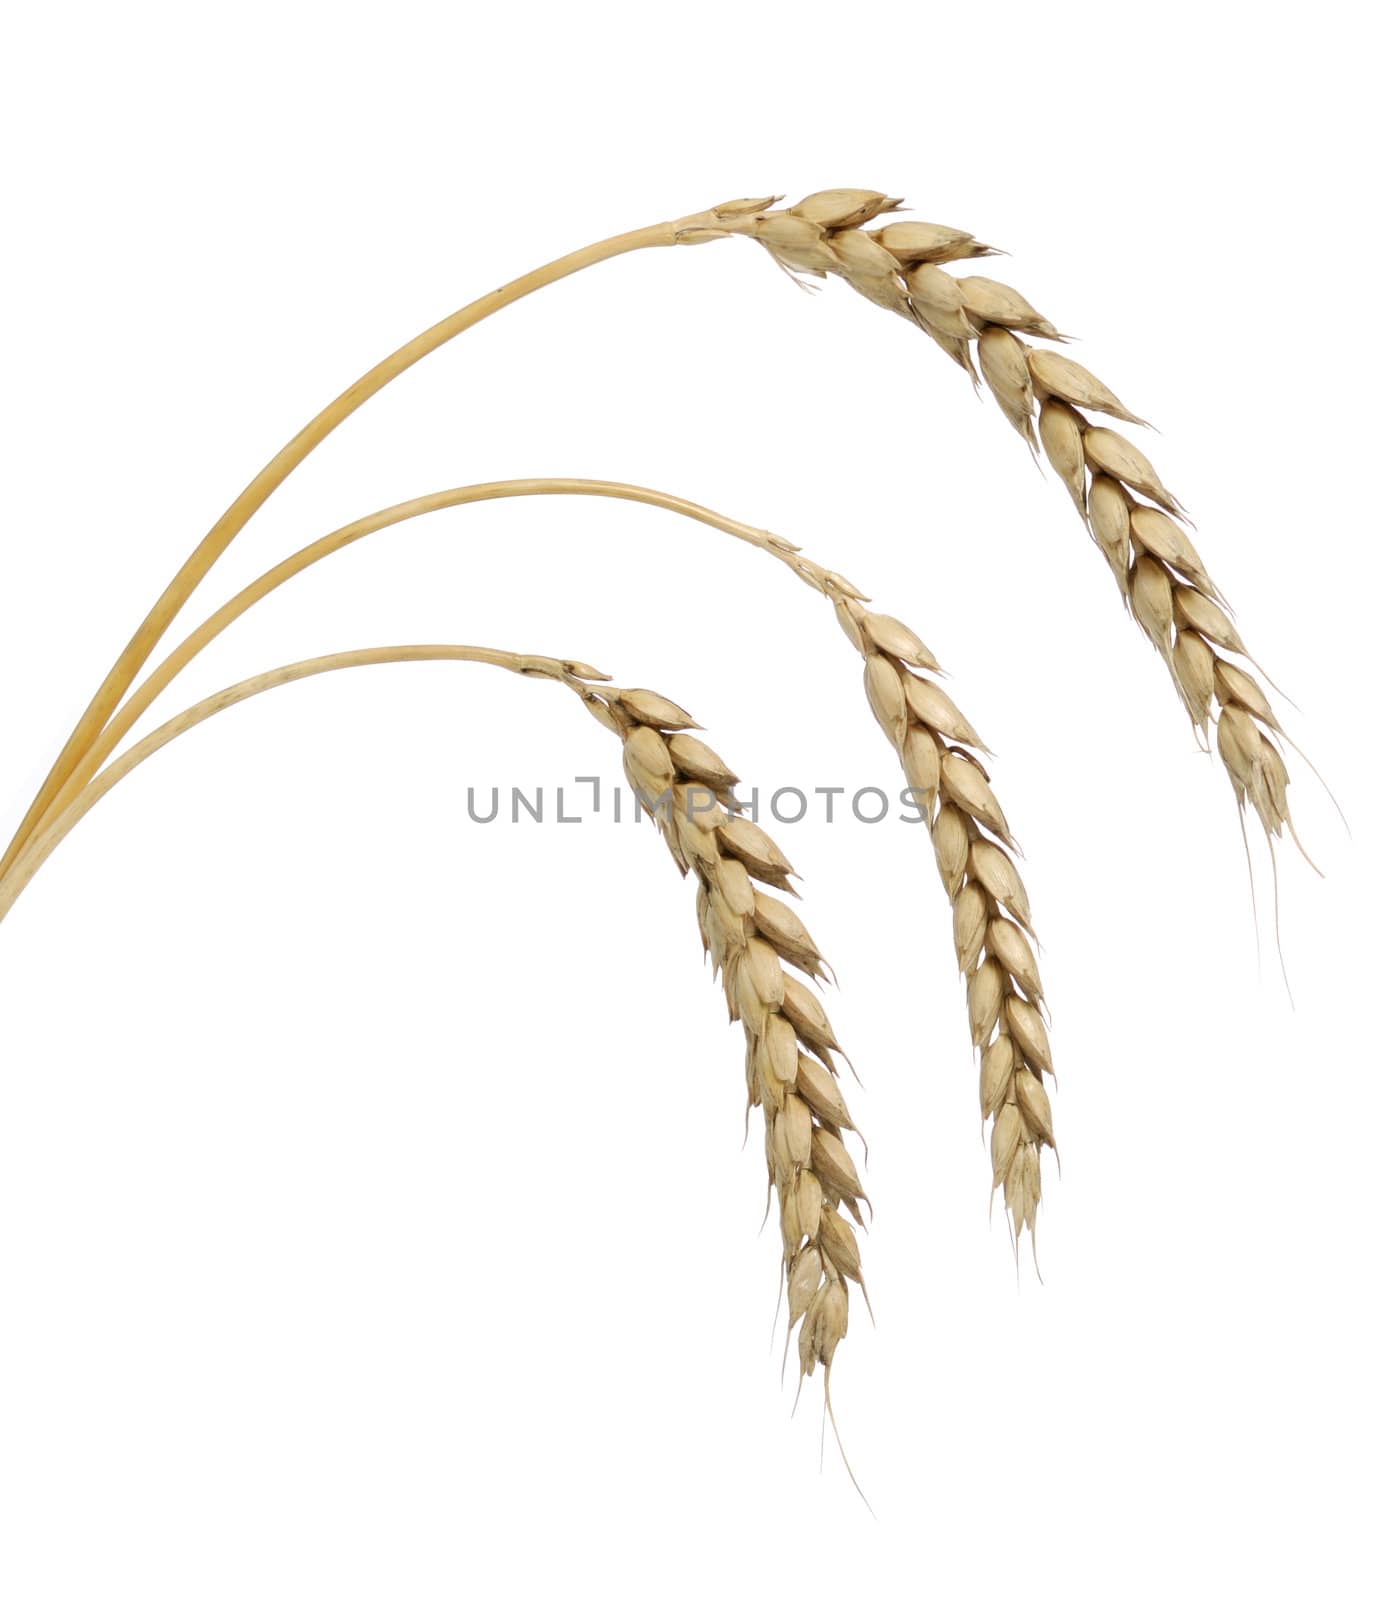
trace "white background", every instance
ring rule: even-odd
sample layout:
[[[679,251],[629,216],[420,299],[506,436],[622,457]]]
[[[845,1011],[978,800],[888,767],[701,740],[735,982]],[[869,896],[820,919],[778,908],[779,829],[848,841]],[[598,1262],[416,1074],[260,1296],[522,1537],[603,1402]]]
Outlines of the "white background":
[[[1291,796],[1326,880],[1280,852],[1290,1007],[1264,925],[1260,973],[1234,805],[1059,488],[929,343],[837,284],[808,297],[742,242],[632,256],[567,282],[468,333],[359,413],[272,499],[197,596],[186,626],[292,548],[369,509],[455,483],[527,473],[609,476],[659,485],[790,535],[919,628],[954,674],[954,692],[999,754],[993,776],[1023,843],[1055,1022],[1063,1180],[1047,1167],[1039,1285],[993,1221],[946,905],[920,830],[807,823],[778,832],[804,878],[805,915],[842,981],[828,1003],[867,1085],[855,1095],[878,1220],[864,1246],[879,1327],[857,1314],[834,1371],[836,1407],[875,1522],[830,1451],[820,1472],[817,1390],[793,1419],[769,1344],[777,1258],[756,1138],[741,1149],[742,1050],[701,967],[691,899],[649,829],[468,824],[465,788],[617,773],[615,743],[559,693],[474,666],[408,666],[309,682],[238,709],[159,756],[80,825],[0,930],[0,1589],[8,1596],[699,1594],[1372,1594],[1380,1581],[1383,1130],[1378,695],[1382,562],[1377,95],[1359,9],[1210,6],[930,7],[28,7],[10,17],[0,105],[4,146],[0,803],[7,834],[107,664],[188,549],[260,464],[324,402],[402,339],[499,282],[590,239],[743,194],[866,184],[1012,251],[989,266],[1082,340],[1073,351],[1162,429],[1148,448],[1198,520],[1200,548],[1355,826],[1350,840],[1302,767]],[[688,703],[744,778],[767,785],[898,783],[829,608],[755,552],[653,510],[550,500],[460,509],[380,535],[293,582],[206,654],[166,703],[318,651],[427,638],[574,653]]]

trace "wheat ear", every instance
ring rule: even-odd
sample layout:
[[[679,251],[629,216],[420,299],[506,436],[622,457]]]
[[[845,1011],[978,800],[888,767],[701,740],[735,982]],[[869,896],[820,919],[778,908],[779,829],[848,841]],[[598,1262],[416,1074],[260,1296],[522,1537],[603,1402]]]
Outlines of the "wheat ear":
[[[326,672],[395,662],[452,660],[482,663],[565,685],[623,745],[623,768],[642,805],[653,816],[681,871],[697,876],[699,930],[723,983],[730,1015],[744,1026],[749,1104],[763,1107],[769,1179],[778,1195],[791,1326],[799,1325],[801,1377],[823,1364],[826,1376],[848,1324],[848,1281],[862,1282],[859,1244],[844,1209],[860,1224],[864,1190],[842,1135],[855,1127],[836,1080],[837,1037],[815,993],[785,970],[787,964],[817,979],[823,967],[819,951],[794,910],[767,890],[789,888],[791,865],[763,830],[731,809],[736,776],[715,752],[692,733],[697,724],[681,707],[651,690],[612,687],[596,669],[577,661],[464,645],[409,645],[342,652],[293,663],[249,678],[207,697],[163,724],[102,770],[34,839],[0,887],[0,920],[60,841],[108,791],[166,744],[216,714],[270,689]]]
[[[625,773],[645,809],[655,819],[681,872],[693,872],[698,882],[698,919],[703,945],[722,984],[730,1019],[743,1025],[748,1106],[763,1109],[768,1184],[778,1199],[790,1331],[797,1326],[801,1381],[822,1363],[826,1378],[849,1321],[848,1280],[863,1284],[859,1244],[844,1210],[860,1225],[864,1189],[842,1135],[855,1127],[837,1082],[838,1041],[818,997],[786,968],[790,966],[817,980],[824,969],[819,950],[792,907],[756,885],[788,891],[793,868],[771,837],[733,808],[734,772],[689,730],[697,726],[682,708],[649,691],[587,692],[588,707],[623,739]]]
[[[1214,742],[1242,811],[1250,804],[1269,838],[1294,830],[1287,801],[1289,775],[1278,743],[1284,736],[1221,594],[1212,582],[1184,527],[1189,518],[1144,454],[1125,436],[1083,414],[1093,412],[1145,426],[1098,377],[1060,352],[1026,345],[1019,333],[1059,342],[1065,337],[1014,288],[986,276],[948,274],[942,265],[997,253],[964,230],[926,222],[891,220],[869,234],[864,225],[897,210],[901,202],[874,190],[823,190],[780,212],[747,200],[719,209],[721,231],[755,239],[790,273],[841,277],[863,296],[917,324],[978,383],[972,352],[976,344],[982,377],[1006,417],[1034,451],[1038,442],[1114,573],[1127,606],[1167,666],[1194,726],[1207,743],[1210,720],[1218,723]]]
[[[1040,1147],[1056,1145],[1052,1109],[1043,1078],[1054,1071],[1051,1048],[1040,1010],[1043,996],[1028,898],[1012,854],[1016,844],[978,753],[987,750],[969,721],[929,673],[939,670],[937,660],[915,633],[895,618],[869,611],[853,595],[833,595],[841,627],[863,658],[866,694],[875,716],[896,751],[916,805],[929,826],[940,876],[952,905],[954,939],[959,968],[966,981],[970,1033],[981,1062],[980,1098],[983,1121],[991,1120],[992,1188],[1002,1188],[1015,1244],[1029,1228],[1033,1246],[1041,1188]]]
[[[1089,370],[1059,352],[1032,347],[978,313],[982,372],[1003,411],[1033,446],[1030,420],[1036,413],[1040,445],[1112,571],[1125,604],[1168,669],[1195,731],[1208,743],[1211,719],[1216,725],[1214,742],[1242,811],[1250,803],[1269,839],[1294,828],[1287,801],[1289,775],[1279,747],[1280,726],[1227,606],[1181,522],[1189,522],[1183,506],[1163,484],[1147,457],[1124,435],[1083,415],[1089,409],[1144,426]]]

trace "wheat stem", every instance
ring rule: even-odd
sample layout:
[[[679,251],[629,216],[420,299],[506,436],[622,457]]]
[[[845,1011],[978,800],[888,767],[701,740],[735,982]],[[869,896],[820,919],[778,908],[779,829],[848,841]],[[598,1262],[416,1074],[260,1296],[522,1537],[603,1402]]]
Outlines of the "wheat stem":
[[[485,663],[534,676],[546,676],[567,683],[570,664],[483,647],[448,645],[413,645],[381,647],[334,653],[293,663],[248,678],[206,697],[161,725],[103,770],[31,839],[0,886],[0,921],[55,848],[98,801],[133,770],[173,740],[218,713],[270,689],[330,671],[395,662],[455,660]]]
[[[122,699],[140,669],[185,602],[244,525],[299,464],[350,415],[393,380],[435,350],[495,312],[544,287],[595,264],[643,248],[703,242],[697,225],[711,215],[701,213],[675,221],[664,222],[611,237],[556,259],[471,302],[413,338],[349,386],[281,449],[230,505],[184,563],[129,640],[72,731],[0,861],[0,874],[7,870],[58,792]]]
[[[340,549],[387,527],[442,509],[484,501],[535,495],[581,495],[623,499],[671,510],[777,554],[790,549],[772,535],[684,499],[654,489],[600,480],[530,478],[483,483],[440,491],[391,506],[351,522],[294,553],[248,585],[201,624],[142,683],[96,736],[35,820],[30,836],[44,827],[75,797],[162,691],[213,640],[248,609],[291,578]],[[9,870],[18,864],[24,848],[17,852]]]

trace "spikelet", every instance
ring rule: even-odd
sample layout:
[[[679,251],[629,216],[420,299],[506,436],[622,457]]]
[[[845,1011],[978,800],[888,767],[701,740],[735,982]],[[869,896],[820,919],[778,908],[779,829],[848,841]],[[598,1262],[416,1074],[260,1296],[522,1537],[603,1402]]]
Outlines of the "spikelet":
[[[946,338],[966,341],[975,338],[978,330],[969,315],[963,292],[958,280],[933,264],[923,263],[907,270],[905,278],[912,308],[929,330]]]
[[[937,263],[988,256],[996,253],[990,246],[980,243],[971,234],[956,228],[925,222],[890,222],[872,235],[875,241],[890,252],[905,268],[924,262]]]
[[[982,276],[969,276],[958,280],[968,312],[979,329],[992,325],[1018,330],[1053,339],[1060,337],[1053,325],[1010,286]]]
[[[1036,445],[1034,426],[1034,391],[1023,345],[1006,327],[985,327],[979,339],[979,363],[983,378],[999,406],[1034,452]]]
[[[1087,410],[1098,410],[1139,426],[1147,425],[1141,419],[1127,409],[1105,384],[1077,362],[1060,352],[1035,348],[1025,350],[1025,357],[1034,386],[1037,391]]]
[[[791,215],[806,218],[826,229],[855,230],[879,215],[897,209],[903,202],[875,191],[854,189],[831,189],[811,194],[788,209]]]

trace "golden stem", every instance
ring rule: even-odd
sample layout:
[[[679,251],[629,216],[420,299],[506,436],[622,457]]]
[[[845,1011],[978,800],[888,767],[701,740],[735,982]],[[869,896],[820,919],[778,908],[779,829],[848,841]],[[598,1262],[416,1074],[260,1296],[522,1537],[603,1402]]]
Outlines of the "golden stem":
[[[622,499],[666,509],[721,530],[785,560],[790,548],[766,532],[664,491],[612,481],[568,478],[499,480],[445,490],[388,507],[348,524],[307,545],[259,577],[210,616],[158,665],[98,734],[32,826],[30,838],[43,829],[71,803],[157,697],[208,644],[261,599],[299,573],[338,550],[384,528],[444,508],[490,500],[539,495],[575,495]],[[12,871],[20,865],[28,844],[16,853]],[[8,875],[0,872],[0,885]]]
[[[190,595],[244,525],[291,472],[344,420],[401,373],[450,340],[498,310],[558,280],[594,264],[642,248],[671,245],[703,219],[696,215],[618,235],[564,256],[506,284],[457,311],[415,337],[352,384],[299,432],[259,473],[216,522],[176,574],[120,654],[61,750],[0,862],[3,875],[48,810],[53,799],[109,719],[141,667]]]
[[[455,660],[486,663],[527,675],[548,677],[578,691],[579,687],[561,661],[482,647],[447,645],[405,645],[340,652],[300,661],[246,679],[207,697],[161,725],[100,773],[64,810],[34,834],[15,867],[0,885],[0,921],[49,855],[84,815],[119,781],[172,740],[216,714],[258,694],[307,677],[341,669],[405,661]]]

